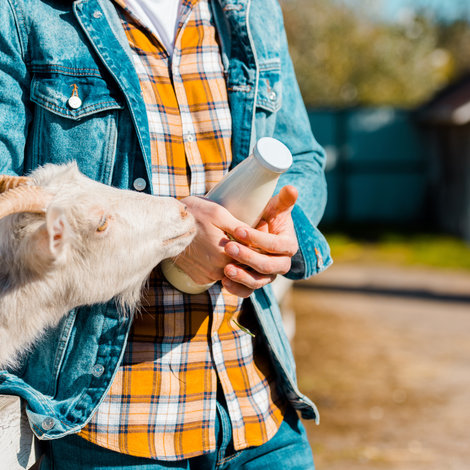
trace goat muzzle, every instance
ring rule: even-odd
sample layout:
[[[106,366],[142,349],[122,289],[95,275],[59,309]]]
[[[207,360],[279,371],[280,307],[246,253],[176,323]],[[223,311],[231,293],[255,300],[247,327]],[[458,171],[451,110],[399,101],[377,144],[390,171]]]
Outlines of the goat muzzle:
[[[188,210],[186,205],[182,204],[180,207],[180,215],[182,219],[185,219],[189,214]]]
[[[42,188],[37,186],[25,186],[23,182],[22,185],[18,185],[0,194],[0,219],[9,215],[22,212],[37,213],[44,213],[48,204],[53,197]]]

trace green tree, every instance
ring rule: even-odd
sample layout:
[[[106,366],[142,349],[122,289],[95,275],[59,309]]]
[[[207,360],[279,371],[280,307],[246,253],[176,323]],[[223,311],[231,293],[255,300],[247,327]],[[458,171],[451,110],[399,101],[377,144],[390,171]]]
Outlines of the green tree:
[[[444,23],[438,25],[438,42],[440,46],[451,53],[453,65],[453,74],[458,75],[464,73],[470,70],[470,26],[468,21],[460,19],[452,22]]]
[[[348,2],[337,0],[282,0],[291,52],[305,101],[310,106],[327,106],[374,105],[416,106],[449,81],[455,73],[455,59],[442,39],[440,25],[426,15],[413,15],[396,23],[388,22],[373,14],[377,3],[366,0],[357,0],[354,7]],[[463,40],[459,39],[456,43],[463,45]]]

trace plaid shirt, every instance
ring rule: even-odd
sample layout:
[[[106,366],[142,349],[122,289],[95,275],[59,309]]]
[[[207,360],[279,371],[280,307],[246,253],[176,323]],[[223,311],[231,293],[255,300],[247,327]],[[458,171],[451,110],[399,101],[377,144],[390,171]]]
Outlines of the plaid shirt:
[[[124,357],[110,390],[90,422],[81,432],[82,437],[106,448],[123,453],[162,460],[176,460],[189,458],[216,450],[215,426],[218,379],[223,390],[232,424],[235,451],[263,444],[275,434],[283,418],[283,405],[277,393],[271,367],[261,342],[244,331],[240,324],[256,331],[252,312],[242,306],[242,300],[230,294],[217,283],[204,294],[188,295],[175,290],[156,269],[152,274],[142,314],[135,318]],[[122,8],[121,13],[147,108],[152,146],[152,182],[155,194],[180,198],[190,195],[204,195],[227,171],[231,161],[231,121],[224,73],[208,0],[184,0],[172,60],[156,37],[126,9],[125,0],[115,0]]]

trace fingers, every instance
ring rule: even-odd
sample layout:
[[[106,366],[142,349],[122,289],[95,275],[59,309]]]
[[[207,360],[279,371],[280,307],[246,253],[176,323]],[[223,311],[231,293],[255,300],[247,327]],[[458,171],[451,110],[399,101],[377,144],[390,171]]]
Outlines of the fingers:
[[[289,185],[281,188],[280,192],[278,194],[278,198],[277,208],[279,212],[282,212],[291,209],[295,204],[298,197],[298,190],[293,186]]]
[[[222,280],[222,285],[230,292],[240,297],[248,297],[253,291],[262,287],[274,281],[277,275],[273,274],[265,275],[249,270],[245,267],[230,264],[223,270],[226,276]]]
[[[261,274],[284,274],[289,271],[291,264],[291,255],[279,256],[274,256],[259,252],[235,242],[230,241],[225,247],[225,253],[239,263],[250,267],[257,272]]]
[[[173,259],[176,266],[189,275],[194,282],[202,285],[221,280],[224,276],[224,267],[232,260],[223,252],[220,254],[214,250],[208,251],[206,245],[202,246],[200,245],[191,245],[183,252]]]
[[[185,272],[198,284],[207,284],[224,278],[223,268],[233,260],[224,252],[224,246],[230,241],[227,236],[243,223],[235,218],[225,209],[212,201],[202,198],[191,196],[183,200],[195,218],[198,229],[196,235],[191,243],[175,260],[176,265]]]
[[[292,257],[294,256],[298,249],[298,244],[295,235],[284,236],[250,228],[238,227],[233,234],[235,238],[245,245],[257,248],[267,253]],[[241,252],[245,253],[241,244],[237,244]],[[229,248],[233,245],[227,244],[225,248]]]
[[[222,231],[232,235],[237,227],[246,226],[243,222],[231,215],[229,211],[220,205],[203,197],[190,196],[181,200],[188,208],[196,220],[198,224],[210,224],[216,227]]]
[[[246,298],[250,296],[253,292],[253,289],[251,289],[243,285],[234,282],[226,278],[222,278],[222,285],[226,288],[228,292],[232,294],[242,298]]]
[[[282,213],[286,212],[290,212],[295,204],[298,197],[298,193],[297,189],[293,186],[288,185],[281,188],[280,192],[275,196],[271,199],[267,206],[265,211],[264,218],[269,219],[277,216]]]

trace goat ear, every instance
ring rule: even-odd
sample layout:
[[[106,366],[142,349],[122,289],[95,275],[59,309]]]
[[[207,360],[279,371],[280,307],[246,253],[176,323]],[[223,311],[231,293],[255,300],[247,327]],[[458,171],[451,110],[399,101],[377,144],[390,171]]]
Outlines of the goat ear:
[[[49,207],[46,213],[46,223],[48,235],[49,249],[52,256],[57,259],[63,254],[70,240],[72,231],[66,219],[64,211],[57,207]]]

